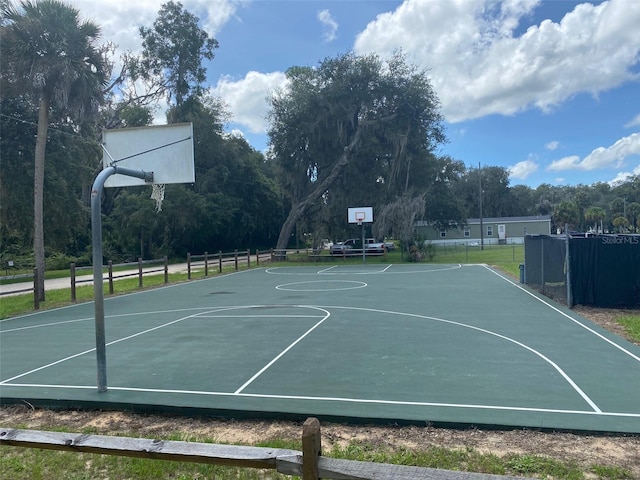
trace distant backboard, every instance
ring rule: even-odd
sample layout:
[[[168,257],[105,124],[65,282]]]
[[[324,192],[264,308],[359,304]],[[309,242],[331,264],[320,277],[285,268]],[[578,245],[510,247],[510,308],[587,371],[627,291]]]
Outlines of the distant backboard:
[[[107,130],[103,130],[103,168],[114,165],[154,173],[154,183],[159,184],[182,183],[195,183],[195,177],[193,143],[193,128],[191,123],[182,123],[178,124]],[[105,187],[125,187],[145,184],[144,180],[129,176],[116,174],[109,177],[105,183]]]
[[[348,223],[373,223],[373,207],[353,207],[348,209]]]

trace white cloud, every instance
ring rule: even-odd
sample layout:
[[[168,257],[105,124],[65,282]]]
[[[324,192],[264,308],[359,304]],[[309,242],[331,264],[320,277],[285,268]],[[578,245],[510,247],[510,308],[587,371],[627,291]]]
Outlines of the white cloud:
[[[527,159],[516,164],[508,167],[510,178],[519,179],[523,180],[530,176],[533,173],[538,170],[539,166],[535,161],[531,159]]]
[[[128,50],[139,52],[142,47],[142,41],[138,31],[140,26],[151,27],[156,18],[163,2],[152,0],[143,0],[128,2],[120,0],[102,0],[98,2],[94,0],[73,0],[73,4],[80,12],[82,19],[90,19],[100,26],[103,39],[115,41],[121,51]],[[200,27],[206,31],[209,35],[215,37],[226,23],[235,15],[238,9],[249,4],[250,0],[182,0],[181,2],[185,10],[197,16],[201,22]]]
[[[356,39],[354,48],[357,53],[375,52],[385,57],[402,48],[411,61],[428,69],[435,89],[443,106],[443,112],[448,121],[456,122],[498,113],[508,115],[533,107],[545,111],[581,92],[596,94],[639,76],[632,73],[640,58],[640,1],[611,0],[596,6],[586,3],[578,5],[558,23],[546,19],[538,25],[532,25],[518,37],[514,30],[526,20],[539,4],[540,0],[516,0],[499,3],[488,0],[407,0],[393,12],[379,15]]]
[[[229,77],[221,77],[216,86],[211,89],[211,93],[222,98],[229,107],[233,115],[232,121],[247,126],[251,133],[266,133],[266,118],[268,106],[267,98],[273,91],[286,85],[286,76],[283,72],[263,73],[251,71],[242,80],[235,80]]]
[[[560,142],[558,141],[551,141],[546,144],[545,147],[548,150],[553,151],[559,148],[560,144]]]
[[[325,9],[318,12],[317,17],[319,21],[320,21],[324,28],[323,37],[326,43],[331,42],[337,38],[338,23],[333,17],[328,9]]]
[[[623,126],[626,128],[629,128],[637,126],[640,126],[640,114],[639,114]]]
[[[554,170],[558,171],[575,169],[579,169],[580,163],[580,157],[576,155],[565,157],[558,160],[554,160],[551,165],[546,170]]]
[[[619,172],[615,178],[608,182],[610,186],[615,186],[625,182],[629,180],[633,176],[640,176],[640,163],[630,172]]]
[[[607,148],[601,147],[594,149],[591,153],[581,160],[579,156],[569,156],[552,162],[547,170],[583,170],[587,171],[611,167],[620,168],[626,158],[636,155],[640,155],[640,133],[634,133],[626,137],[623,137]]]

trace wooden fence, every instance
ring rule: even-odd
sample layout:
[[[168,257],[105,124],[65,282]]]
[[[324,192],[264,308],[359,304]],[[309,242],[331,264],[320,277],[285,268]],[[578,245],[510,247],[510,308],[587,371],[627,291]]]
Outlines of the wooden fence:
[[[40,305],[39,304],[39,299],[37,293],[37,286],[38,272],[37,268],[34,268],[32,273],[19,274],[15,275],[9,275],[0,277],[0,279],[5,280],[32,279],[33,279],[33,285],[26,288],[4,292],[0,292],[0,296],[5,295],[11,294],[31,292],[33,294],[34,302],[34,309],[38,310]]]
[[[210,268],[216,268],[221,273],[224,266],[233,265],[236,272],[241,264],[250,267],[254,258],[257,266],[266,261],[273,261],[276,256],[273,249],[267,250],[256,250],[253,256],[249,250],[241,252],[237,250],[230,252],[219,252],[215,254],[192,255],[187,253],[187,270],[188,280],[192,277],[193,270],[197,268],[204,268],[204,275],[208,277]],[[106,266],[107,270],[103,277],[109,286],[109,294],[114,294],[114,281],[131,277],[138,277],[140,289],[144,286],[143,280],[145,275],[151,275],[164,272],[164,284],[169,283],[169,267],[167,257],[161,259],[143,260],[140,257],[136,263],[126,263],[114,264],[109,260]],[[70,263],[70,277],[71,299],[74,303],[77,299],[76,290],[79,285],[93,282],[93,266],[87,266],[78,267],[75,263]],[[0,281],[27,279],[33,279],[33,284],[27,288],[11,289],[0,292],[0,295],[12,295],[29,292],[34,294],[34,308],[39,310],[39,301],[35,294],[37,282],[37,272],[35,268],[33,273],[27,273],[14,275],[0,276]],[[286,252],[283,256],[286,260]]]
[[[130,263],[113,264],[110,259],[107,263],[107,274],[106,278],[108,282],[110,295],[114,293],[114,280],[133,277],[138,277],[139,288],[143,287],[143,276],[163,272],[164,274],[164,283],[168,284],[168,260],[166,256],[162,259],[143,260],[138,257],[137,266],[137,271],[131,271],[133,265]],[[71,263],[70,270],[71,300],[76,302],[76,288],[78,284],[93,282],[93,277],[80,279],[77,278],[78,272],[94,270],[92,266],[82,267],[76,267],[75,263]],[[118,269],[125,268],[128,270],[117,272],[114,276],[114,268]],[[159,268],[145,268],[145,266],[155,265]]]
[[[217,267],[218,272],[222,274],[223,267],[233,263],[234,270],[238,271],[240,263],[245,264],[250,269],[252,256],[250,250],[242,251],[235,250],[232,252],[224,252],[220,251],[214,255],[207,252],[201,255],[194,255],[190,253],[187,254],[187,267],[188,279],[192,278],[192,268],[200,268],[204,269],[204,277],[208,276],[210,267]],[[260,266],[260,261],[273,260],[274,249],[268,250],[256,250],[255,255],[256,265]]]
[[[428,480],[517,480],[511,477],[444,470],[420,467],[328,458],[321,455],[321,439],[320,422],[315,418],[309,418],[303,423],[302,442],[302,451],[273,448],[224,445],[177,441],[153,440],[149,439],[40,431],[5,428],[0,428],[0,446],[12,446],[152,459],[201,463],[249,468],[273,469],[282,474],[300,477],[304,480],[330,479],[355,480],[389,480],[393,479]]]

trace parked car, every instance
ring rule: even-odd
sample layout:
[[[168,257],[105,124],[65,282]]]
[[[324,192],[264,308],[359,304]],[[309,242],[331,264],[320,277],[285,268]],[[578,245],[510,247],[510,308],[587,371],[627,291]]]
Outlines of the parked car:
[[[334,243],[330,248],[330,254],[337,255],[354,255],[362,253],[362,240],[359,238],[352,238],[354,239],[349,239],[342,242]],[[365,253],[384,253],[387,249],[386,245],[382,242],[378,242],[372,238],[367,238],[365,241]]]

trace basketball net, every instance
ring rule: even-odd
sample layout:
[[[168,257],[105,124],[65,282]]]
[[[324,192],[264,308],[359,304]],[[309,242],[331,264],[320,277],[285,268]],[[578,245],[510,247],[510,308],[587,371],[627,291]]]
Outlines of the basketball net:
[[[165,189],[165,184],[157,184],[153,183],[152,188],[151,199],[155,201],[156,208],[156,212],[159,213],[162,209],[162,204],[164,199]]]

